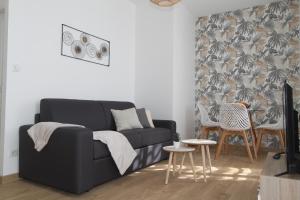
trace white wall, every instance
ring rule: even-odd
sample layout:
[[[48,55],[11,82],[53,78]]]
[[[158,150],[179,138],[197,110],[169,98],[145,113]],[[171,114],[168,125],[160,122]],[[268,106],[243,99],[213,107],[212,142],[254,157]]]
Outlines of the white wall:
[[[145,107],[150,109],[154,118],[163,119],[172,119],[172,66],[173,62],[172,57],[173,34],[172,25],[172,9],[161,8],[153,4],[149,1],[137,1],[136,20],[136,95],[135,93],[136,105],[139,107]]]
[[[190,138],[194,136],[194,43],[194,18],[184,4],[180,3],[171,8],[162,8],[154,5],[148,1],[137,2],[137,22],[136,27],[137,31],[136,35],[137,39],[136,44],[136,101],[137,106],[150,108],[155,118],[162,119],[174,119],[177,123],[177,129],[182,138]]]
[[[173,91],[173,118],[177,123],[177,131],[181,134],[181,138],[192,138],[195,136],[194,131],[194,109],[195,105],[194,90],[194,80],[195,52],[194,48],[195,44],[195,19],[191,13],[186,7],[183,3],[179,3],[174,7],[173,14],[173,85],[172,83]]]
[[[3,175],[14,173],[18,172],[18,157],[12,157],[12,152],[18,149],[18,129],[20,125],[32,123],[34,115],[39,111],[39,99],[47,97],[114,100],[134,101],[135,65],[135,6],[131,1],[109,0],[50,0],[46,1],[32,0],[15,0],[9,2],[8,56],[7,71],[6,113],[5,124],[4,166]],[[60,56],[61,28],[62,23],[66,24],[95,35],[102,37],[111,41],[111,64],[110,68]],[[17,65],[17,72],[13,69]]]

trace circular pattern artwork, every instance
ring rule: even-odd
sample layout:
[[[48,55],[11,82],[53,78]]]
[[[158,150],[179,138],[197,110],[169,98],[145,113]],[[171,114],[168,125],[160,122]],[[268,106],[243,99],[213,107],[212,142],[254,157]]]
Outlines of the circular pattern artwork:
[[[72,44],[71,49],[73,56],[77,58],[82,58],[84,57],[86,52],[85,53],[85,49],[84,47],[80,41],[74,41]]]
[[[110,66],[110,41],[101,38],[96,36],[80,30],[64,24],[62,24],[61,54],[62,55],[70,58],[74,58],[91,63],[97,64],[105,66]]]
[[[68,45],[69,46],[73,43],[74,39],[72,34],[68,31],[64,31],[63,34],[63,40],[64,44]]]
[[[97,49],[95,45],[91,43],[90,43],[86,45],[86,52],[89,57],[93,58],[97,57],[96,56]]]
[[[101,51],[103,56],[107,56],[109,53],[109,48],[107,43],[102,43],[100,46],[100,51]]]
[[[83,45],[85,45],[89,44],[90,40],[90,39],[89,35],[88,35],[84,33],[83,32],[80,36],[80,41],[81,41]]]
[[[98,60],[102,60],[103,59],[103,55],[101,51],[97,51],[96,53],[96,57]]]

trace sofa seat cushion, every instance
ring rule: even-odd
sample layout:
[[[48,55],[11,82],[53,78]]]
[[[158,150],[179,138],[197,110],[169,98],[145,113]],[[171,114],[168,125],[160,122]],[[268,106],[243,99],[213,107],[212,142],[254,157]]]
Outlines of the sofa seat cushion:
[[[128,140],[134,149],[138,149],[147,146],[162,143],[169,141],[171,141],[171,132],[169,129],[161,128],[146,128],[144,129],[136,129],[120,131]],[[110,153],[108,149],[107,145],[99,141],[94,141],[94,158],[95,160],[103,158],[110,156]]]
[[[147,146],[162,143],[173,140],[172,139],[172,135],[170,130],[169,129],[161,128],[148,128],[140,130],[140,131],[142,138],[142,147]]]
[[[142,140],[142,134],[139,132],[142,130],[144,130],[139,128],[137,129],[133,129],[120,131],[128,140],[130,144],[131,144],[134,149],[137,149],[143,147]]]

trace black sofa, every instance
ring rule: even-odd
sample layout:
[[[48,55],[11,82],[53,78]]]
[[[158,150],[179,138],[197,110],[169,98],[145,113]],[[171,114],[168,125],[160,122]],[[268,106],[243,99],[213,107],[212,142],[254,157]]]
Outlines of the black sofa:
[[[19,134],[19,177],[57,188],[69,192],[78,194],[88,191],[95,186],[116,178],[121,176],[114,162],[106,145],[99,141],[94,141],[92,131],[105,130],[116,130],[115,124],[110,109],[126,109],[134,107],[134,103],[126,102],[100,101],[61,99],[43,99],[40,103],[40,114],[36,115],[35,123],[49,121],[65,123],[80,124],[87,128],[71,127],[58,128],[51,137],[46,147],[40,152],[36,151],[32,140],[26,132],[33,125],[25,125],[20,127]],[[168,154],[162,150],[162,146],[171,145],[173,141],[177,139],[175,122],[166,120],[154,120],[154,124],[156,128],[137,129],[121,131],[127,138],[137,153],[137,156],[125,174],[132,172],[168,158]]]

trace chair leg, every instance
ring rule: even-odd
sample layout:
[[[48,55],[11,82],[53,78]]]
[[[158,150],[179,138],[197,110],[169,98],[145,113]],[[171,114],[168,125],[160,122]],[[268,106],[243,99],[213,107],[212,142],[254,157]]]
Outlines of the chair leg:
[[[257,132],[258,134],[258,138],[256,146],[256,152],[258,153],[259,152],[259,148],[260,148],[263,135],[263,134],[262,130],[258,130]]]
[[[281,133],[283,137],[284,140],[284,144],[286,148],[286,138],[285,131],[283,130],[281,130]]]
[[[220,132],[220,138],[218,142],[217,151],[216,152],[215,159],[218,159],[220,155],[224,141],[224,140],[226,136],[226,132],[222,132],[221,134]]]
[[[249,156],[251,162],[253,162],[253,159],[251,151],[249,145],[247,136],[245,131],[243,131],[243,137],[246,149],[248,153],[248,157]]]
[[[207,139],[209,131],[207,127],[202,127],[201,131],[202,129],[202,133],[201,138],[203,139]]]
[[[257,151],[256,147],[256,143],[254,134],[252,130],[253,129],[250,129],[250,133],[252,138],[252,145],[254,153],[254,156],[256,160],[257,158],[257,152],[256,149]]]
[[[284,152],[285,148],[284,140],[281,129],[279,132],[278,130],[279,135],[279,139],[281,147],[281,148]]]
[[[228,154],[228,140],[229,136],[227,135],[224,140],[223,149],[224,153],[227,154]]]

